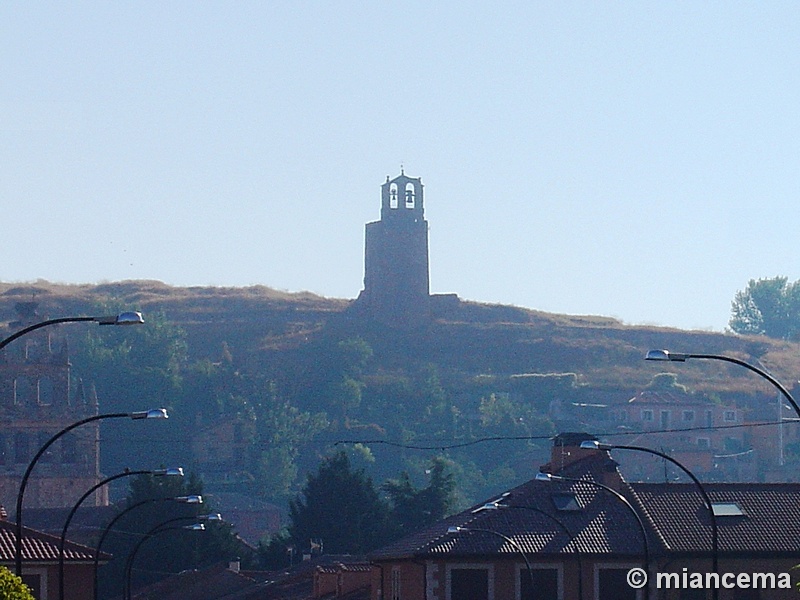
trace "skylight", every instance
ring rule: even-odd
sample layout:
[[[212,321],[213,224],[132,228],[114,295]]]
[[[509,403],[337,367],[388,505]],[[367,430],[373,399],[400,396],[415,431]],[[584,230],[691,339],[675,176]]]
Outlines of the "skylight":
[[[744,516],[745,514],[739,505],[734,502],[714,502],[712,505],[713,514],[717,517],[723,517]]]
[[[551,496],[556,509],[560,511],[580,511],[582,508],[574,492],[563,491],[565,492],[554,492]]]

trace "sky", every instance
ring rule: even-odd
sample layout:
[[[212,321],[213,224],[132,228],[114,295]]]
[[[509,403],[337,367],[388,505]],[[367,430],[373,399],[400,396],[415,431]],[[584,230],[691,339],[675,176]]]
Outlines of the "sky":
[[[753,279],[781,276],[800,280],[800,51],[800,4],[792,2],[349,1],[280,0],[211,2],[3,2],[0,6],[0,201],[2,220],[0,281],[82,283],[148,279],[179,286],[265,286],[338,298],[355,298],[363,286],[364,225],[379,218],[381,183],[401,173],[422,178],[429,231],[431,292],[558,313],[615,317],[625,323],[723,331],[728,324],[732,298]]]

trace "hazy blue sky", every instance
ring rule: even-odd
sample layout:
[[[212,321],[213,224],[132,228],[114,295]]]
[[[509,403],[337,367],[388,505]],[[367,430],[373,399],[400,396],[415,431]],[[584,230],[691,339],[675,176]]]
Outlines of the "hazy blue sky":
[[[734,294],[751,279],[781,275],[800,280],[800,5],[796,2],[495,2],[484,1],[324,2],[290,0],[251,2],[5,2],[0,5],[1,255],[0,280],[80,283],[153,278],[174,285],[264,286],[352,299],[362,287],[364,223],[379,218],[380,184],[401,170],[423,180],[430,233],[431,289],[472,300],[510,304],[559,313],[614,316],[627,323],[724,329]]]

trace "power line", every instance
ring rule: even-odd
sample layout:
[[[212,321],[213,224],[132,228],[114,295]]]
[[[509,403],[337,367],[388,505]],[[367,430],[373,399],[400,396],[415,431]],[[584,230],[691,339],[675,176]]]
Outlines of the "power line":
[[[435,444],[431,441],[429,446],[378,439],[350,440],[337,440],[333,446],[349,444],[377,444],[416,450],[446,450],[459,448],[487,442],[504,441],[543,441],[552,439],[552,434],[546,435],[520,436],[493,436],[449,444]],[[779,425],[786,422],[800,422],[800,419],[785,419],[781,421],[769,421],[720,426],[691,427],[674,429],[661,429],[641,431],[628,431],[622,432],[616,431],[599,433],[594,435],[604,438],[626,436],[634,434],[642,434],[677,433],[731,429],[747,427],[757,427]]]

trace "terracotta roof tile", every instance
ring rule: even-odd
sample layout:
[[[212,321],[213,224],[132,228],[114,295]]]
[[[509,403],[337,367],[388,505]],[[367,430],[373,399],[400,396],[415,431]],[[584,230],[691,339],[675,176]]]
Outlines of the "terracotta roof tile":
[[[23,527],[22,552],[23,561],[59,561],[59,552],[60,536],[54,536],[25,527]],[[0,561],[5,562],[15,561],[16,553],[16,523],[0,520]],[[65,544],[65,561],[94,561],[95,549],[67,540]],[[110,555],[101,552],[101,560],[111,559]]]

